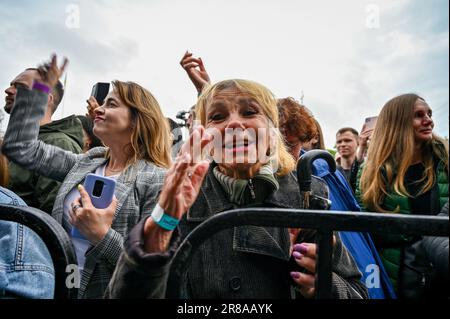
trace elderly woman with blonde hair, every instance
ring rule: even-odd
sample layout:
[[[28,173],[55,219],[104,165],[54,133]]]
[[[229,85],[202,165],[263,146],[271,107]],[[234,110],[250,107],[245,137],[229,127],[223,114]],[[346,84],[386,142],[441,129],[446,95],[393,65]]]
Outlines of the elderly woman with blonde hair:
[[[255,82],[244,80],[226,80],[204,88],[196,106],[196,118],[201,123],[195,129],[167,174],[157,205],[150,217],[140,222],[130,234],[125,249],[106,294],[110,298],[165,298],[165,292],[175,288],[166,282],[170,272],[169,266],[179,242],[202,222],[215,215],[230,209],[248,207],[268,207],[301,208],[302,204],[296,179],[292,173],[296,162],[288,152],[278,131],[278,112],[274,96],[267,88]],[[310,298],[315,295],[314,287],[316,259],[315,233],[306,231],[271,227],[239,226],[221,232],[208,239],[195,254],[188,272],[187,290],[183,294],[189,298],[290,298],[294,296]],[[361,275],[338,237],[334,246],[332,290],[334,298],[363,298],[367,296],[367,291],[360,281]],[[327,189],[323,182],[314,177],[312,185],[313,192],[327,198]],[[204,158],[205,152],[209,159]]]

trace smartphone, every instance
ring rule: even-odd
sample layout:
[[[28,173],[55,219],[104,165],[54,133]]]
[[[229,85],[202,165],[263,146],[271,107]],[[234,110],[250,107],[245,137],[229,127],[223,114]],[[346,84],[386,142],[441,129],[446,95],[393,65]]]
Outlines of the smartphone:
[[[116,183],[115,179],[110,178],[94,174],[88,174],[85,179],[84,183],[84,187],[90,196],[93,206],[100,209],[105,208],[109,206],[112,200],[114,193]]]
[[[365,122],[363,128],[364,131],[373,130],[375,127],[377,120],[378,116],[372,116],[374,117],[369,117],[365,119]],[[362,130],[361,133],[363,132]]]
[[[86,191],[89,195],[93,206],[96,208],[102,209],[108,207],[113,199],[116,183],[114,179],[90,173],[86,177],[84,183],[84,187]],[[82,238],[84,239],[83,235],[73,226],[71,232],[72,237]]]
[[[103,105],[105,99],[109,92],[110,84],[108,83],[103,82],[99,82],[95,84],[92,89],[91,96],[94,96],[96,99],[99,105]]]

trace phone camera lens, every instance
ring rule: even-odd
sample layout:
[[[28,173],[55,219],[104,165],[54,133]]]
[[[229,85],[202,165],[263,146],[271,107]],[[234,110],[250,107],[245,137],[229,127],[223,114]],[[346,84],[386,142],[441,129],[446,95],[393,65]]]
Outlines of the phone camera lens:
[[[96,180],[94,186],[93,190],[92,195],[96,197],[100,197],[101,196],[104,184],[104,182],[99,180]]]

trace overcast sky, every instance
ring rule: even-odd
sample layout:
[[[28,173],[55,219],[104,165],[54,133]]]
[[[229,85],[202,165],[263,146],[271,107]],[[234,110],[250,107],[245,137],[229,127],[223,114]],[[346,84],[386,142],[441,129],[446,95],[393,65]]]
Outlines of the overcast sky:
[[[187,109],[196,102],[196,91],[178,62],[187,49],[202,58],[213,82],[231,78],[243,78],[257,81],[267,86],[278,97],[292,96],[298,100],[304,92],[304,103],[321,123],[327,147],[334,147],[334,133],[341,127],[350,126],[360,130],[365,117],[376,115],[387,100],[402,93],[416,92],[426,99],[434,111],[435,129],[438,134],[448,137],[449,97],[449,4],[447,0],[386,0],[298,1],[254,0],[166,1],[112,0],[48,1],[2,0],[0,6],[0,54],[1,58],[0,86],[5,89],[13,78],[25,68],[34,66],[47,59],[53,51],[70,59],[65,98],[55,115],[55,119],[72,114],[84,114],[87,99],[95,82],[118,79],[135,81],[150,90],[158,100],[166,116],[174,118],[178,110]]]

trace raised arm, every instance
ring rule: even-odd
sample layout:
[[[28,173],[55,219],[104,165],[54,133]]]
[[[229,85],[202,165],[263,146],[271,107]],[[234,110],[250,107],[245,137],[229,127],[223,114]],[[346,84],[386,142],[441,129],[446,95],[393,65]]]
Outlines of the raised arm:
[[[48,100],[48,92],[50,88],[54,86],[64,71],[67,61],[60,69],[57,65],[56,56],[53,56],[51,63],[38,69],[39,75],[35,80],[35,83],[32,88],[24,86],[18,87],[16,97],[2,146],[2,152],[12,161],[29,170],[35,171],[39,174],[59,181],[63,181],[65,177],[81,155],[75,154],[52,145],[48,145],[38,140],[39,126],[40,119],[44,116]]]
[[[210,79],[203,62],[201,58],[196,58],[191,55],[193,54],[187,51],[180,62],[180,64],[186,72],[197,90],[198,94],[202,93],[203,88],[210,83]]]

